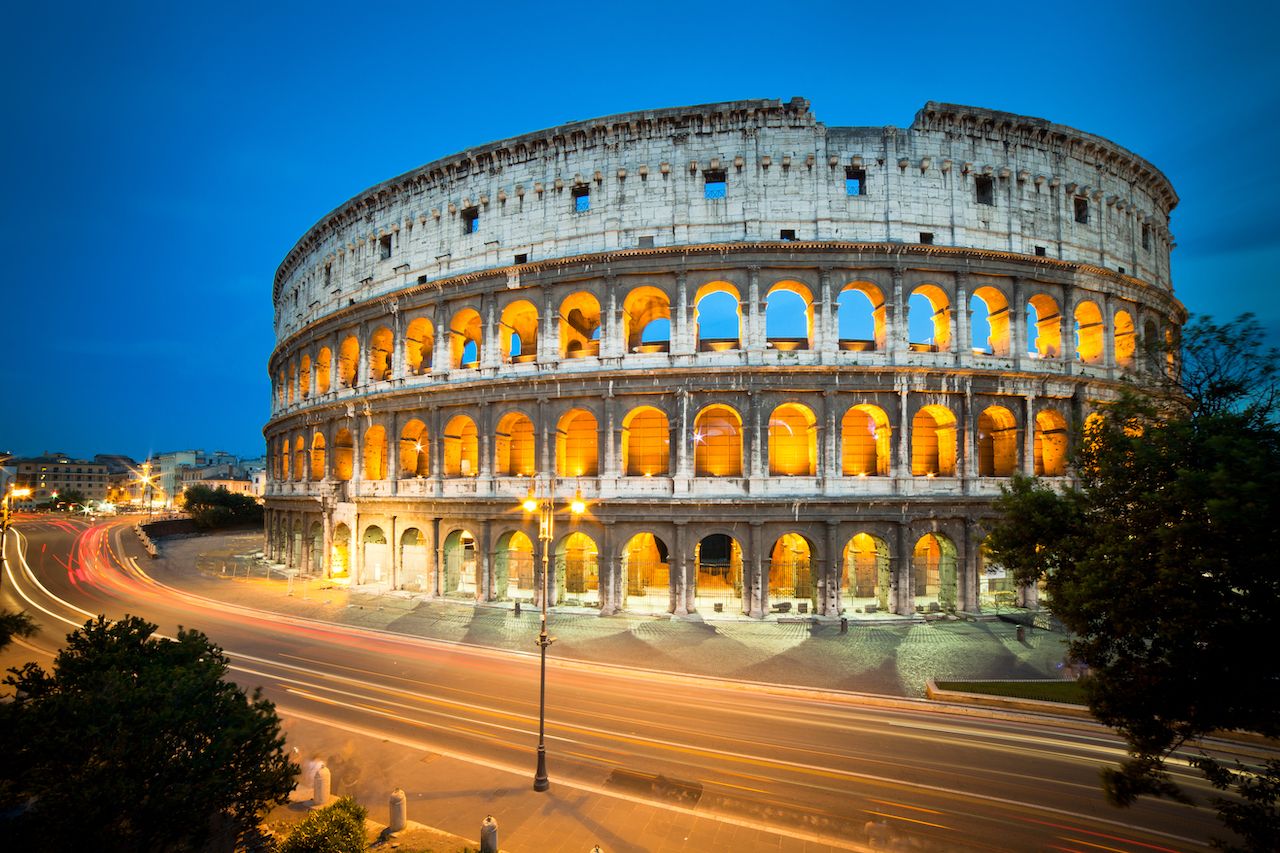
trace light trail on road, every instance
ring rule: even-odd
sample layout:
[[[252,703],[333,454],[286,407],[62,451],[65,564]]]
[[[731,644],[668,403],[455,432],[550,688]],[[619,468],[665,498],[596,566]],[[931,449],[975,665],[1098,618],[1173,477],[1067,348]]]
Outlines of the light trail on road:
[[[1099,725],[996,714],[959,714],[916,700],[882,700],[841,693],[753,685],[554,659],[549,664],[548,742],[556,786],[745,825],[842,849],[866,850],[867,822],[888,824],[896,838],[933,850],[1111,849],[1125,851],[1201,850],[1217,828],[1211,810],[1149,800],[1123,812],[1104,805],[1098,785],[1098,766],[1123,758],[1123,744]],[[210,599],[150,577],[126,551],[127,522],[88,526],[79,523],[29,524],[13,532],[4,588],[50,621],[77,628],[96,613],[142,615],[170,634],[180,625],[198,627],[227,651],[237,682],[262,687],[282,714],[489,768],[529,777],[537,728],[536,657],[275,614]],[[1206,784],[1185,766],[1172,767],[1179,783],[1202,796]],[[1230,754],[1256,759],[1255,749],[1221,744]],[[35,537],[41,539],[36,566],[27,561]]]

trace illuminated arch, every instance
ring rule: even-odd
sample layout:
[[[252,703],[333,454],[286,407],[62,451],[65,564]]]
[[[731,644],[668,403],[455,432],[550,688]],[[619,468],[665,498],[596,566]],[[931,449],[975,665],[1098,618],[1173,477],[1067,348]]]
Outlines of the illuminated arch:
[[[517,300],[506,306],[501,314],[499,343],[502,360],[507,363],[529,363],[537,360],[539,319],[536,307],[528,300]]]
[[[1027,306],[1027,324],[1029,337],[1028,348],[1029,354],[1043,359],[1058,358],[1062,354],[1061,331],[1061,316],[1059,306],[1053,298],[1045,294],[1037,294],[1029,299]]]
[[[509,412],[499,420],[495,433],[495,474],[501,476],[531,476],[535,474],[534,442],[534,425],[528,416],[520,412]]]
[[[712,405],[702,410],[695,418],[693,440],[695,448],[695,476],[742,476],[742,444],[741,417],[734,409],[723,405]]]
[[[478,435],[475,421],[465,415],[456,415],[449,420],[443,433],[443,457],[445,477],[471,477],[478,475]]]
[[[556,586],[564,595],[577,597],[580,604],[598,605],[599,589],[598,547],[591,537],[578,530],[561,539],[556,549],[556,571],[561,582]]]
[[[284,436],[278,441],[277,458],[279,461],[280,469],[278,477],[281,481],[286,481],[290,479],[290,448],[288,436]]]
[[[434,327],[431,319],[419,317],[409,322],[405,335],[405,360],[407,372],[411,375],[422,375],[430,372],[432,366],[434,343]]]
[[[1097,364],[1102,362],[1104,351],[1104,328],[1102,314],[1096,303],[1086,300],[1077,305],[1074,316],[1076,335],[1076,350],[1078,360],[1086,364]]]
[[[788,403],[776,407],[770,416],[768,430],[769,473],[773,476],[816,476],[817,444],[816,416],[808,407],[793,403]]]
[[[813,300],[811,290],[797,281],[785,280],[774,283],[766,295],[765,316],[766,338],[771,348],[782,351],[811,349],[813,344]]]
[[[359,342],[355,335],[349,335],[340,344],[338,358],[338,380],[340,387],[351,388],[355,385],[359,360]]]
[[[623,334],[627,353],[669,351],[671,326],[671,311],[669,296],[659,288],[651,286],[633,288],[625,297],[623,309]]]
[[[422,420],[414,418],[404,425],[399,438],[399,478],[427,477],[430,473],[429,464],[429,438],[426,425]]]
[[[295,400],[295,396],[301,396],[297,393],[299,390],[298,371],[296,363],[290,362],[287,367],[286,386],[286,402],[291,405]]]
[[[915,414],[912,425],[912,475],[917,476],[954,476],[956,468],[956,418],[950,410],[940,405],[927,405]]]
[[[621,449],[623,473],[627,476],[661,476],[669,473],[669,422],[665,413],[654,407],[643,406],[630,410],[622,421]]]
[[[1113,322],[1114,330],[1114,349],[1116,365],[1124,367],[1130,367],[1135,363],[1136,341],[1136,328],[1131,314],[1124,310],[1119,310],[1115,313]]]
[[[815,603],[815,588],[813,580],[813,544],[799,534],[790,531],[777,539],[771,551],[768,573],[769,583],[769,600],[774,606],[789,601],[797,605],[804,601]]]
[[[957,559],[955,546],[947,536],[930,532],[920,538],[913,549],[912,564],[915,587],[915,602],[917,607],[950,611],[955,610],[957,587]]]
[[[982,286],[975,290],[970,298],[972,344],[973,350],[989,353],[996,356],[1008,356],[1010,352],[1010,313],[1007,299],[1001,291],[991,286]]]
[[[889,596],[892,576],[888,545],[880,538],[864,533],[858,533],[849,540],[843,552],[841,584],[842,597],[847,598],[850,604],[865,612],[890,611]]]
[[[724,281],[715,281],[703,285],[696,291],[694,301],[694,317],[698,350],[719,352],[741,348],[741,297],[737,288],[731,283]]]
[[[386,457],[387,445],[385,429],[382,425],[375,425],[370,427],[365,431],[362,442],[363,450],[361,475],[363,480],[381,480],[386,478]]]
[[[949,351],[951,347],[951,332],[950,323],[951,311],[949,298],[939,286],[932,284],[923,284],[913,290],[908,301],[909,348],[913,351],[924,352],[937,351]]]
[[[599,356],[601,318],[599,300],[592,294],[584,290],[571,294],[562,301],[560,309],[560,354],[562,358],[577,358]]]
[[[330,562],[330,577],[336,579],[348,579],[351,566],[350,558],[351,540],[351,530],[345,523],[340,522],[334,529],[331,545]]]
[[[868,404],[860,404],[848,409],[841,422],[842,460],[842,473],[847,476],[888,476],[891,454],[891,429],[887,414],[879,407]]]
[[[297,481],[306,479],[308,470],[306,444],[304,437],[300,434],[295,438],[294,445],[294,477]]]
[[[331,381],[332,357],[330,349],[322,346],[319,351],[314,365],[315,375],[315,388],[318,395],[329,393]]]
[[[443,549],[444,562],[441,580],[441,594],[474,597],[477,591],[477,576],[479,565],[476,540],[472,532],[466,529],[461,529],[450,532],[445,538]]]
[[[598,428],[595,416],[587,410],[573,409],[563,415],[557,424],[556,445],[557,472],[560,476],[573,477],[596,476],[598,472]]]
[[[837,298],[838,318],[838,333],[841,351],[883,351],[886,347],[887,311],[884,295],[880,288],[869,282],[854,281],[845,285]]]
[[[1016,420],[1009,410],[1000,406],[990,406],[979,415],[977,423],[976,449],[978,460],[978,475],[986,477],[1011,477],[1017,470],[1018,448],[1018,432]]]
[[[299,395],[300,399],[307,399],[310,395],[312,365],[310,357],[305,354],[301,357],[299,365],[298,377],[299,387]]]
[[[718,533],[703,537],[694,548],[695,584],[695,602],[713,606],[718,603],[723,607],[740,606],[742,591],[742,548],[736,538],[726,534]]]
[[[622,586],[628,599],[627,604],[629,608],[645,611],[665,610],[669,603],[669,552],[666,543],[652,533],[646,532],[633,535],[622,548]]]
[[[369,361],[369,382],[386,381],[392,379],[392,360],[393,336],[390,329],[384,326],[374,330],[370,336],[368,357]]]
[[[1049,477],[1057,477],[1066,475],[1068,443],[1069,435],[1065,418],[1056,410],[1046,409],[1037,413],[1035,420],[1034,443],[1034,472],[1036,476]]]
[[[536,581],[533,543],[527,535],[520,531],[510,531],[499,537],[495,551],[495,589],[504,591],[506,599],[529,601],[534,600]]]
[[[346,481],[351,479],[353,473],[355,441],[351,430],[344,428],[337,430],[334,439],[333,455],[334,479],[341,481]]]
[[[481,356],[482,321],[479,313],[473,309],[467,308],[454,313],[450,326],[450,364],[453,369],[477,367]]]
[[[409,527],[403,531],[400,537],[399,548],[400,584],[401,588],[411,584],[422,592],[427,590],[427,578],[430,573],[430,557],[427,547],[427,539],[418,527]]]
[[[391,566],[391,555],[386,536],[382,528],[376,525],[369,525],[365,530],[361,540],[362,548],[362,558],[361,581],[381,582],[385,571],[389,575]]]
[[[310,479],[314,481],[320,481],[325,478],[326,462],[326,445],[324,435],[318,431],[313,434],[311,442]]]

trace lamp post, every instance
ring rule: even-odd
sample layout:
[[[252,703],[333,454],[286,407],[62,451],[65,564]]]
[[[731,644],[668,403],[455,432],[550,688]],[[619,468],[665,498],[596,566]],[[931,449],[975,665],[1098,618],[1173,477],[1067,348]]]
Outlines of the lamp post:
[[[3,510],[0,516],[0,582],[2,582],[3,574],[3,568],[7,563],[7,533],[10,522],[11,502],[12,498],[22,498],[32,495],[32,489],[24,487],[20,488],[15,485],[10,487],[3,496]]]
[[[538,487],[542,481],[535,480],[522,504],[523,509],[528,513],[539,512],[539,539],[542,544],[542,561],[540,624],[540,632],[536,642],[540,650],[539,737],[537,751],[537,763],[533,786],[535,791],[545,791],[550,787],[546,767],[545,730],[546,660],[546,649],[555,640],[547,634],[547,613],[549,593],[549,558],[552,545],[555,514],[554,481],[548,478],[546,494],[539,494]],[[581,515],[586,509],[579,490],[568,505],[573,516]]]
[[[143,493],[147,503],[147,523],[151,523],[154,481],[154,477],[151,473],[151,462],[148,460],[143,463],[140,482],[144,487]]]

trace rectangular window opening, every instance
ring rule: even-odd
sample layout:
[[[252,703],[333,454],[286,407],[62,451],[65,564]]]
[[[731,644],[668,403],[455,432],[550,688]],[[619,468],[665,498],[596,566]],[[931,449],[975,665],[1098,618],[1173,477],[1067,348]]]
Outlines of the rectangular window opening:
[[[1089,206],[1088,199],[1084,197],[1076,197],[1074,200],[1074,218],[1077,223],[1088,224],[1089,220]]]
[[[464,235],[478,232],[480,221],[479,209],[476,207],[470,207],[461,211],[461,215]]]
[[[933,245],[934,241],[934,236],[933,232],[919,232],[919,243],[923,245]]]
[[[1043,246],[1034,246],[1034,252],[1035,256],[1040,257],[1046,257],[1046,248]]]
[[[590,210],[591,205],[590,190],[590,186],[575,186],[572,191],[575,212],[585,212]]]
[[[383,260],[390,259],[392,252],[392,238],[390,234],[382,236],[379,240],[379,244],[380,258]]]
[[[846,172],[845,186],[847,195],[851,196],[866,195],[866,174],[864,169],[859,168],[847,167]]]
[[[638,248],[654,248],[654,243],[655,239],[654,236],[640,236],[638,239]]]
[[[977,204],[988,205],[994,205],[994,182],[992,177],[984,175],[980,175],[975,177],[975,200]]]
[[[716,200],[725,198],[727,189],[726,178],[726,173],[722,170],[708,170],[704,172],[705,184],[705,198]]]
[[[514,264],[519,265],[526,264],[528,261],[528,253],[520,253],[514,255]]]
[[[796,231],[793,229],[780,229],[780,239],[784,241],[796,241]]]
[[[1149,225],[1143,224],[1141,231],[1141,245],[1144,250],[1150,250],[1150,238],[1151,230]]]

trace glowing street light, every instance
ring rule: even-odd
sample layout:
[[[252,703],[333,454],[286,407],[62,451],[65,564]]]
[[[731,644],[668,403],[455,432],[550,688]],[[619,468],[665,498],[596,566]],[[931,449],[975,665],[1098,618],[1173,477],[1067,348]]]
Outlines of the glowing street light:
[[[24,498],[32,495],[32,489],[25,487],[11,486],[3,496],[3,510],[0,519],[0,582],[2,582],[3,568],[7,561],[7,533],[10,521],[11,503],[13,498]]]
[[[546,767],[545,730],[546,649],[555,640],[547,634],[547,613],[549,593],[549,556],[553,541],[553,531],[556,512],[553,481],[548,477],[545,495],[537,491],[541,481],[536,478],[521,506],[526,513],[539,512],[539,538],[542,544],[542,561],[540,624],[540,632],[536,642],[540,650],[539,737],[537,751],[537,762],[534,784],[534,791],[545,791],[550,787]],[[579,489],[567,506],[574,516],[582,515],[587,509]]]

